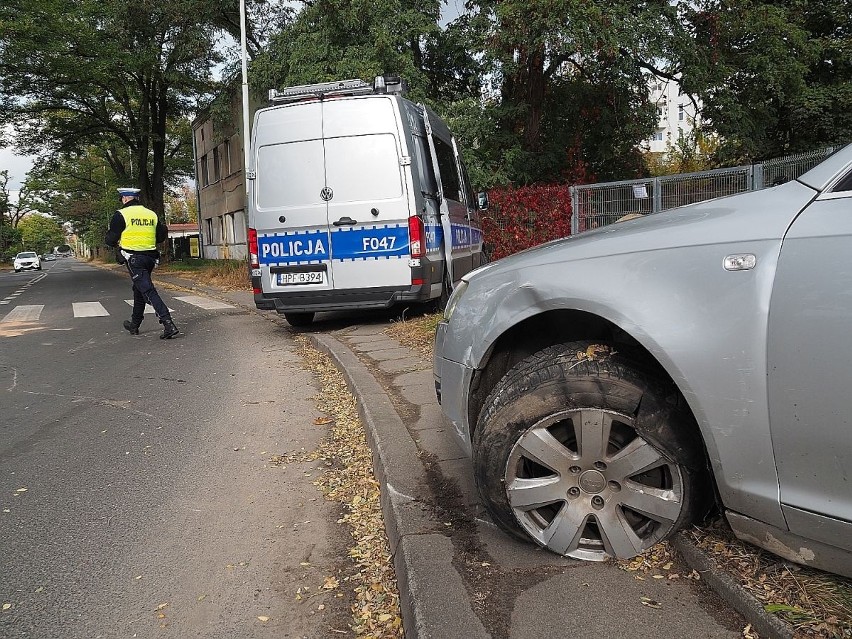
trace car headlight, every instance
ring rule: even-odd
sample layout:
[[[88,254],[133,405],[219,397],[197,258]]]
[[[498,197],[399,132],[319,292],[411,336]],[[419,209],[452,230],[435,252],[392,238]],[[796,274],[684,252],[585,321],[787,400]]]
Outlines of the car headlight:
[[[443,316],[446,321],[449,321],[457,306],[464,292],[468,286],[468,282],[462,279],[453,290],[445,308]]]

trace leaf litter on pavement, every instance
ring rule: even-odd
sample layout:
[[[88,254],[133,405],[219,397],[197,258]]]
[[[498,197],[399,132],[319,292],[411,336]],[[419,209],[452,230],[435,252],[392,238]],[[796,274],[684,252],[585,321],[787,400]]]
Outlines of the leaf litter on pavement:
[[[403,637],[403,630],[396,579],[380,503],[380,485],[373,475],[372,455],[357,408],[357,400],[348,390],[343,376],[328,357],[310,346],[304,337],[297,337],[300,346],[299,355],[320,382],[321,390],[315,399],[318,408],[324,415],[315,419],[313,424],[330,426],[329,432],[315,451],[273,457],[270,461],[280,464],[302,461],[325,461],[321,474],[313,482],[326,498],[342,504],[346,512],[337,523],[347,527],[353,541],[348,553],[354,567],[353,573],[340,579],[336,576],[328,576],[313,589],[300,588],[296,598],[305,602],[316,593],[332,592],[341,588],[350,588],[354,593],[351,627],[357,636],[379,639]]]
[[[852,580],[787,562],[772,554],[736,539],[728,527],[718,521],[693,528],[686,533],[694,544],[701,548],[712,558],[718,569],[726,572],[748,592],[759,600],[766,611],[781,618],[793,627],[796,639],[852,639]],[[675,560],[677,554],[664,541],[634,559],[617,562],[622,569],[635,573],[636,579],[701,579],[696,571],[678,571]],[[419,352],[427,361],[431,361],[435,329],[441,318],[441,314],[428,314],[394,322],[385,332],[408,347]],[[748,624],[743,630],[743,639],[759,639],[757,634]],[[653,607],[657,602],[649,600],[640,603]]]

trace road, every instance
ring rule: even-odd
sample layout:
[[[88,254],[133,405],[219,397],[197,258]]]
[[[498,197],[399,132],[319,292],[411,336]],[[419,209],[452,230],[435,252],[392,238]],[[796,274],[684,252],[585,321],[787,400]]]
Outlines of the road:
[[[283,327],[238,307],[161,287],[161,292],[183,334],[176,340],[158,340],[159,324],[148,314],[136,338],[120,327],[130,314],[128,277],[72,259],[45,262],[43,272],[0,272],[0,560],[0,636],[5,638],[134,637],[316,637],[347,629],[350,600],[330,594],[308,607],[295,600],[297,586],[320,584],[346,560],[346,540],[336,521],[341,514],[311,484],[311,464],[274,465],[270,458],[302,449],[312,450],[323,434],[311,396],[318,390],[312,376],[302,368],[291,336]]]

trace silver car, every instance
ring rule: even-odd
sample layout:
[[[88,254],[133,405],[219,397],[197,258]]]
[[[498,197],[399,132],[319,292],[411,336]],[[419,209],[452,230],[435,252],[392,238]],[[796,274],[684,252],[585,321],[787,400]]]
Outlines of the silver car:
[[[434,370],[439,402],[472,461],[480,495],[489,514],[502,529],[563,555],[592,560],[635,556],[707,512],[715,498],[737,536],[793,561],[852,577],[852,155],[850,144],[795,181],[769,189],[714,200],[608,226],[520,253],[473,271],[456,287],[436,335]]]

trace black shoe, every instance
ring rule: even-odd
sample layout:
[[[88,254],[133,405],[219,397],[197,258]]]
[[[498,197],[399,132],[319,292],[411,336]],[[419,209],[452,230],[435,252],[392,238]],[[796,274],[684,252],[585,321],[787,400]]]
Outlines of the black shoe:
[[[135,323],[131,320],[124,320],[123,325],[124,329],[128,331],[132,335],[139,335],[139,323]]]
[[[179,334],[179,331],[172,320],[162,320],[163,332],[160,337],[162,339],[170,339],[174,337]]]

